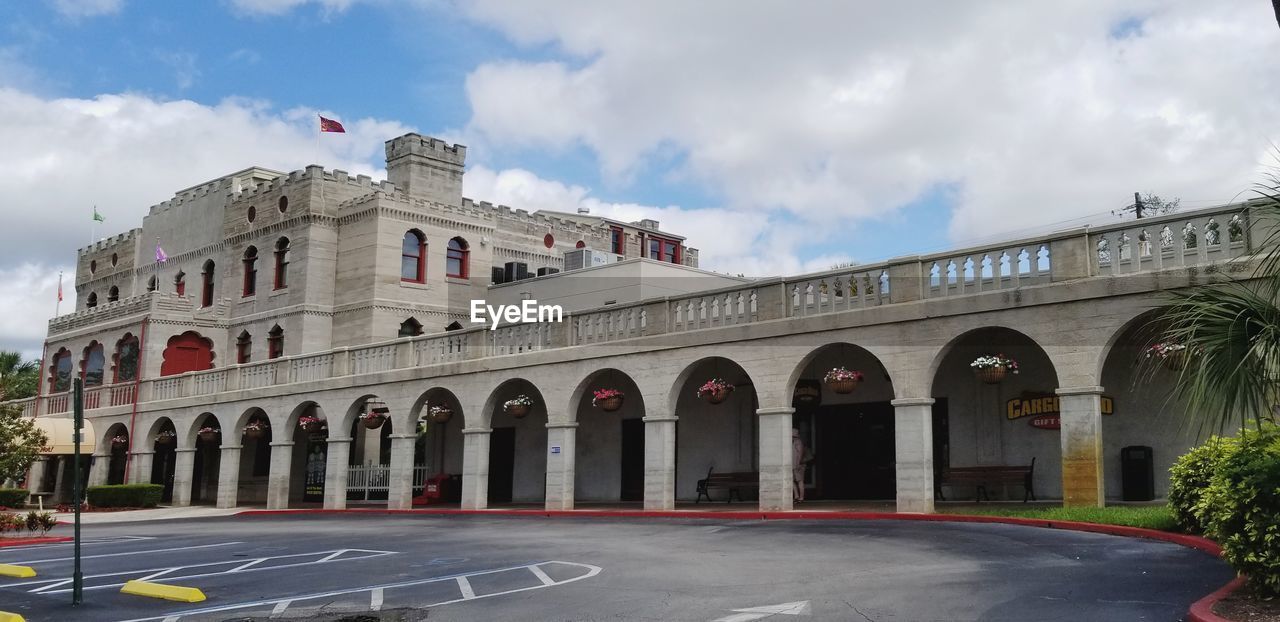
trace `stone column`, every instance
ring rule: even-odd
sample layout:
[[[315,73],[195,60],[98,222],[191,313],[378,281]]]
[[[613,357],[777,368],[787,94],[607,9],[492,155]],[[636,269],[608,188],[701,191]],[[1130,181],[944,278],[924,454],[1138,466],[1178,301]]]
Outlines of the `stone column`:
[[[65,484],[66,472],[68,465],[72,460],[72,456],[68,455],[58,456],[56,471],[56,476],[52,498],[54,503],[62,503],[70,501],[70,492]]]
[[[546,469],[545,508],[549,510],[572,510],[574,506],[576,458],[576,421],[567,423],[546,423],[548,448]]]
[[[154,455],[154,450],[147,450],[143,451],[134,451],[130,463],[130,472],[128,475],[130,483],[151,483],[151,477]]]
[[[492,430],[488,428],[468,428],[462,430],[464,445],[461,508],[466,509],[487,509],[490,437]]]
[[[171,504],[175,507],[190,506],[193,486],[194,464],[196,448],[175,448],[175,458],[174,478]]]
[[[240,470],[241,445],[222,445],[220,452],[216,502],[216,508],[233,508],[237,506],[238,496],[238,481]]]
[[[933,398],[907,398],[891,400],[895,412],[896,512],[925,513],[934,513],[934,477],[932,423]]]
[[[645,429],[644,510],[671,510],[675,509],[676,450],[675,441],[678,416],[647,416],[643,418]]]
[[[104,485],[108,482],[111,456],[110,452],[106,454],[97,453],[93,454],[89,469],[89,474],[87,486],[97,486]]]
[[[27,490],[32,494],[42,492],[41,488],[49,460],[48,456],[39,456],[32,464],[27,479]]]
[[[292,441],[281,441],[279,442],[270,442],[270,460],[268,481],[267,502],[268,509],[283,509],[288,507],[293,447],[296,444]]]
[[[792,454],[792,416],[795,408],[788,407],[758,408],[759,424],[759,510],[764,511],[789,511],[793,509]]]
[[[1059,398],[1061,427],[1060,431],[1064,506],[1101,507],[1105,504],[1103,471],[1101,411],[1102,386],[1071,388],[1058,388],[1056,392]]]
[[[349,473],[349,461],[352,438],[329,438],[327,442],[327,457],[325,479],[324,509],[345,509],[347,501],[347,485]]]
[[[391,440],[389,484],[387,507],[391,509],[411,509],[415,490],[413,486],[414,455],[416,436],[412,434],[389,434]]]

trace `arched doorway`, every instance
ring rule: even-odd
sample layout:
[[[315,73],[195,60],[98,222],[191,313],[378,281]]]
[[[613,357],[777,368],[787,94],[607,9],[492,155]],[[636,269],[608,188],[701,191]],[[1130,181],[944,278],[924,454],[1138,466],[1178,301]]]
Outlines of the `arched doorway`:
[[[461,475],[463,468],[463,440],[461,431],[464,426],[465,417],[460,402],[452,392],[444,388],[437,387],[430,389],[417,400],[412,410],[413,420],[417,425],[414,449],[412,493],[415,497],[421,496],[427,478],[442,476],[448,477],[442,484],[438,501],[444,503],[458,503],[461,499]]]
[[[166,504],[172,501],[176,462],[177,436],[175,426],[169,418],[161,417],[152,426],[147,436],[148,442],[154,451],[149,479],[150,483],[163,485],[161,501]]]
[[[107,471],[107,476],[103,482],[108,485],[115,485],[124,484],[126,480],[126,468],[129,456],[130,438],[129,431],[126,425],[122,423],[116,423],[109,426],[102,439],[102,447],[108,448],[110,456],[105,467]]]
[[[639,388],[629,375],[616,369],[602,369],[591,374],[578,385],[571,405],[576,420],[574,500],[584,502],[643,502],[644,486],[644,451],[645,431],[642,419],[645,415],[645,406]],[[604,410],[613,406],[609,401],[614,391],[619,392],[620,405],[613,411]]]
[[[1185,359],[1178,355],[1163,361],[1154,351],[1148,356],[1148,348],[1159,341],[1157,327],[1152,323],[1155,313],[1148,313],[1135,318],[1117,333],[1102,364],[1101,382],[1106,392],[1102,397],[1103,476],[1107,499],[1143,501],[1167,496],[1169,469],[1183,451],[1201,441],[1199,427],[1186,419],[1185,403],[1179,399],[1175,390]],[[1131,482],[1127,490],[1123,475],[1121,456],[1125,447],[1149,448],[1153,471],[1150,490],[1145,492],[1143,482]]]
[[[170,338],[163,353],[161,376],[180,374],[189,371],[199,371],[213,368],[214,356],[212,342],[195,331],[188,331]]]
[[[260,408],[254,407],[242,414],[236,428],[239,433],[240,443],[239,461],[237,477],[237,504],[267,504],[268,484],[271,460],[271,452],[272,428],[267,414]]]
[[[970,481],[945,484],[941,476],[950,467],[1031,466],[1034,495],[1029,495],[1022,485],[1007,482],[984,487],[990,499],[1022,500],[1030,496],[1042,498],[1062,498],[1061,441],[1055,412],[1048,410],[1057,403],[1058,378],[1053,364],[1043,349],[1026,334],[1004,327],[985,327],[969,331],[957,337],[941,351],[933,366],[932,395],[934,399],[935,424],[933,434],[935,487],[946,500],[974,500],[977,494],[977,483]],[[980,378],[972,364],[980,358],[1000,355],[1017,363],[1017,373],[1008,373],[1001,382],[989,382]]]
[[[490,435],[488,497],[488,505],[514,503],[541,503],[545,502],[547,435],[546,424],[548,420],[545,402],[541,392],[528,380],[518,378],[505,381],[494,390],[487,402],[488,417],[492,431]],[[524,405],[527,410],[526,414],[517,417],[520,405]]]
[[[678,501],[698,501],[697,481],[707,477],[709,472],[759,474],[757,400],[753,381],[737,363],[722,357],[709,357],[690,364],[677,378],[670,400],[672,411],[678,418],[676,433],[676,484],[675,496]],[[717,379],[733,387],[718,404],[710,401],[719,398],[699,394],[699,390]]]
[[[189,446],[195,447],[191,484],[190,504],[209,504],[216,503],[217,499],[221,459],[222,431],[221,425],[217,417],[210,413],[205,413],[198,417],[189,433]]]
[[[290,439],[293,443],[291,450],[289,477],[287,484],[286,505],[292,507],[301,504],[321,504],[324,500],[329,430],[327,416],[315,401],[305,401],[292,411],[278,437]]]
[[[890,500],[896,498],[895,411],[891,403],[895,395],[892,381],[882,363],[867,349],[848,343],[835,343],[822,346],[807,356],[796,371],[793,384],[793,429],[798,431],[811,460],[804,474],[804,500]]]
[[[390,487],[392,417],[386,402],[376,395],[365,395],[351,405],[349,436],[352,440],[348,458],[348,469],[346,497],[348,502],[360,504],[375,503],[387,503]]]

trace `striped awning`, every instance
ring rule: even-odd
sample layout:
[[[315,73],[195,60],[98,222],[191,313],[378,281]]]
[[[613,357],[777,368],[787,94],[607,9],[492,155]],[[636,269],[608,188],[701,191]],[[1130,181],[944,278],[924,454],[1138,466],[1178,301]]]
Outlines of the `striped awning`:
[[[66,417],[39,417],[34,420],[38,428],[42,430],[47,438],[47,446],[41,449],[40,455],[74,454],[73,419]],[[82,431],[83,435],[80,449],[82,454],[90,454],[94,453],[96,436],[92,423],[85,419]]]

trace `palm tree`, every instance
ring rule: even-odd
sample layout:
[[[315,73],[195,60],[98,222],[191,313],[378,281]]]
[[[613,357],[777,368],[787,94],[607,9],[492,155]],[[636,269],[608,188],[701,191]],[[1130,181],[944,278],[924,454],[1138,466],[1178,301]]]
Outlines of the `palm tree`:
[[[30,397],[35,395],[38,378],[38,363],[34,361],[23,361],[20,353],[16,351],[0,351],[0,401]]]
[[[1249,202],[1250,229],[1264,233],[1264,239],[1254,256],[1258,262],[1255,271],[1247,279],[1233,279],[1211,286],[1175,293],[1172,301],[1158,311],[1152,325],[1158,340],[1183,346],[1187,364],[1181,373],[1174,395],[1182,399],[1192,420],[1198,422],[1202,432],[1206,424],[1221,433],[1237,429],[1247,421],[1275,420],[1280,399],[1280,307],[1277,302],[1280,291],[1280,172],[1273,172],[1255,190],[1259,196]]]

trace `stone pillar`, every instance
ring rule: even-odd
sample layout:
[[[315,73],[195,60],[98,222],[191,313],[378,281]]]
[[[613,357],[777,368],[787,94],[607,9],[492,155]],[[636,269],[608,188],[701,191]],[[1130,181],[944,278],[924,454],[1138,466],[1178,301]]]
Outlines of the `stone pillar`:
[[[411,509],[413,496],[415,491],[413,485],[414,455],[416,436],[412,434],[391,434],[390,465],[388,498],[387,505],[388,509]]]
[[[282,441],[278,442],[270,442],[270,461],[268,481],[267,502],[268,509],[283,509],[288,507],[289,495],[289,487],[291,479],[292,454],[295,443],[291,441]]]
[[[1102,386],[1059,388],[1055,391],[1059,397],[1061,427],[1060,431],[1064,506],[1073,507],[1102,507],[1105,503],[1102,447],[1101,404]]]
[[[567,423],[546,423],[548,448],[546,472],[545,505],[546,510],[570,510],[574,508],[576,460],[576,421]]]
[[[39,456],[32,464],[27,479],[27,490],[32,494],[42,492],[41,489],[49,460],[48,456]]]
[[[934,477],[932,423],[933,398],[907,398],[890,401],[895,408],[896,508],[896,512],[929,513],[934,512]]]
[[[325,477],[324,509],[345,509],[347,501],[347,486],[349,471],[350,448],[353,438],[329,438],[327,442],[327,459]],[[331,428],[330,433],[336,432]]]
[[[220,450],[219,467],[216,501],[216,508],[233,508],[237,506],[238,496],[238,481],[240,470],[241,445],[222,445]]]
[[[151,483],[151,477],[154,455],[154,450],[147,450],[143,451],[134,451],[130,463],[130,472],[128,475],[130,483]]]
[[[107,484],[109,476],[111,453],[102,454],[98,453],[93,454],[89,469],[89,473],[87,486],[98,486]]]
[[[175,448],[175,458],[174,478],[171,504],[175,507],[190,506],[193,487],[194,464],[196,448]]]
[[[461,505],[462,509],[487,509],[490,437],[492,430],[488,428],[468,428],[462,430],[464,445]]]
[[[788,407],[758,408],[759,424],[759,510],[764,511],[789,511],[793,509],[792,454],[792,416],[795,408]]]
[[[66,473],[67,468],[72,459],[70,455],[58,456],[56,471],[56,476],[52,498],[54,503],[70,502],[70,492],[69,487],[65,485]]]
[[[678,416],[648,416],[643,418],[645,429],[644,510],[675,510],[676,452],[675,440]]]

